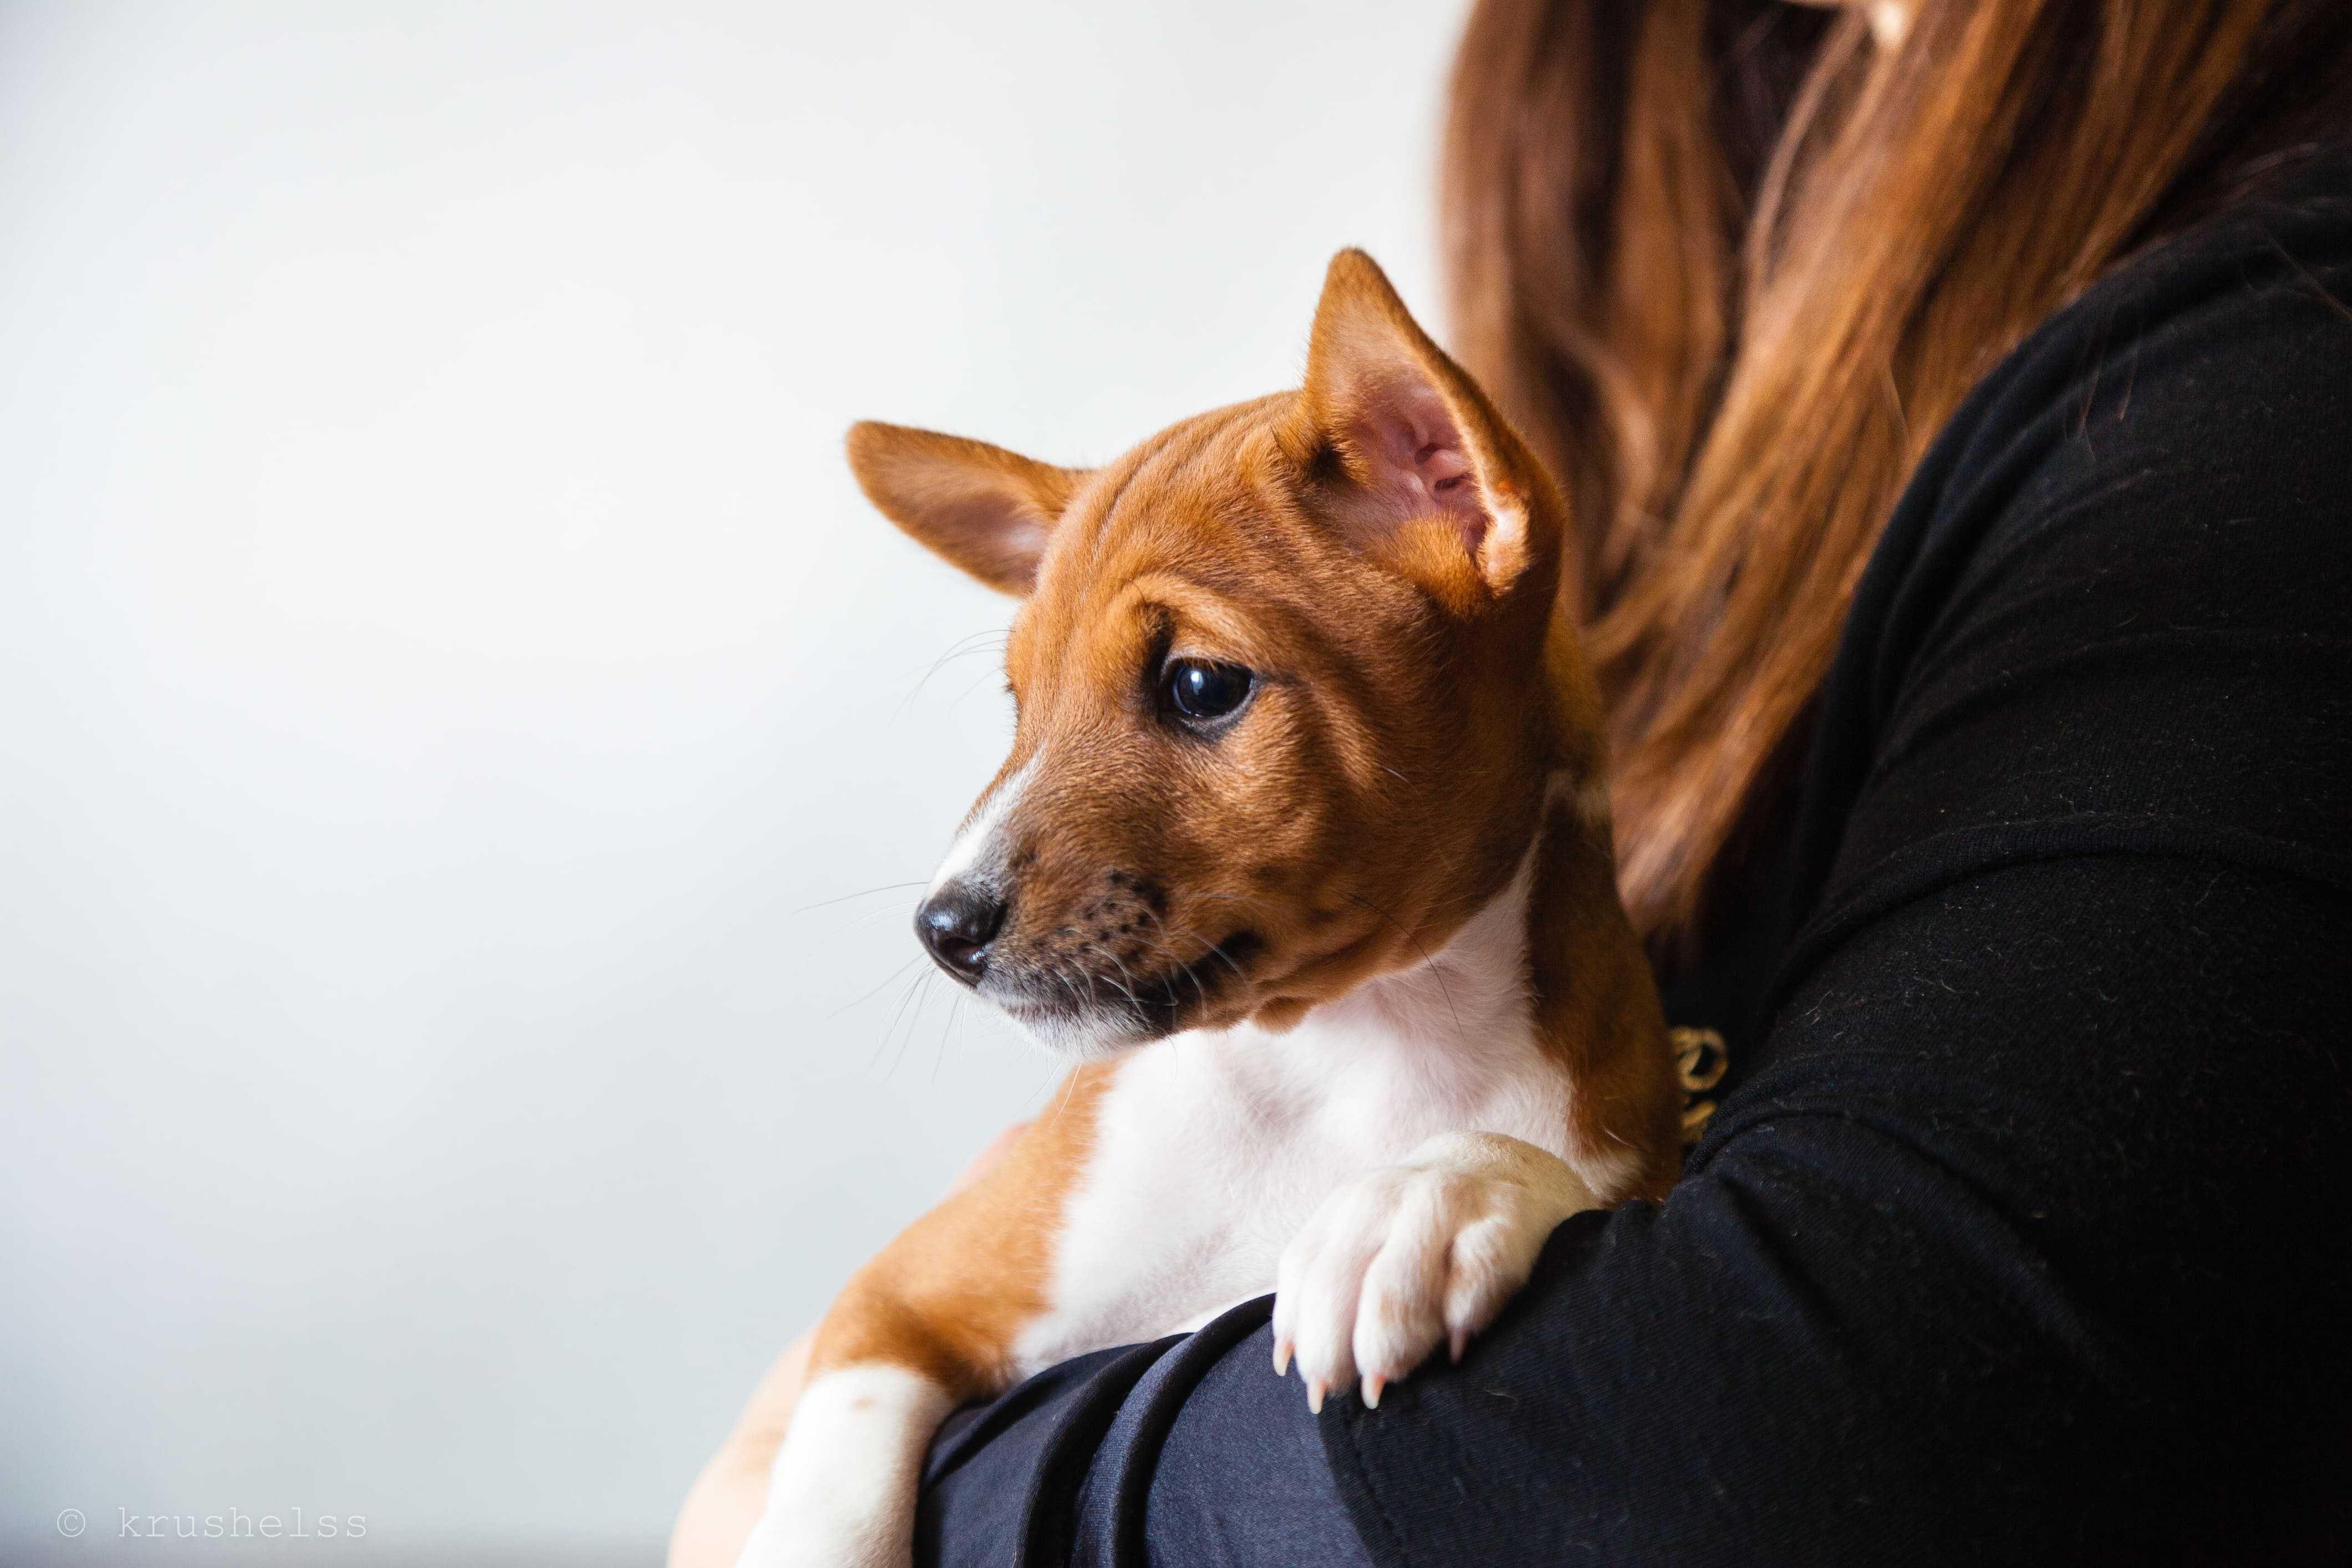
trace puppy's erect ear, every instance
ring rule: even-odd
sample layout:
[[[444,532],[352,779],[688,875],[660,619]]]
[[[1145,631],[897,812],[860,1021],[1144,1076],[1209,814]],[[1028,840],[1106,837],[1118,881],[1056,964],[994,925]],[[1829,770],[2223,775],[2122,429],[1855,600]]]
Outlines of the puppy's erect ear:
[[[866,496],[879,510],[920,543],[986,584],[1019,597],[1031,591],[1052,529],[1087,473],[1042,464],[988,444],[939,433],[864,421],[851,427],[845,443],[851,468]]]
[[[1557,540],[1536,537],[1537,531],[1559,526],[1535,491],[1545,483],[1531,457],[1468,376],[1422,331],[1374,261],[1351,248],[1333,258],[1318,307],[1299,410],[1302,442],[1339,470],[1329,505],[1344,530],[1367,552],[1394,562],[1459,610],[1500,594],[1533,565],[1556,554]]]

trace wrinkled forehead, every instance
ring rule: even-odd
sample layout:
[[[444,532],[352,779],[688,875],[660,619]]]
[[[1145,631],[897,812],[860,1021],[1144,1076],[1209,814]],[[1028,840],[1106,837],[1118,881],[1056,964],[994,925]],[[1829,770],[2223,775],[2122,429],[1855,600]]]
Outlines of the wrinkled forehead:
[[[1301,507],[1297,481],[1271,436],[1269,399],[1208,415],[1165,431],[1096,474],[1057,525],[1040,568],[1036,587],[1015,617],[1007,662],[1015,685],[1067,680],[1068,663],[1129,662],[1179,642],[1200,644],[1196,650],[1242,661],[1266,658],[1290,622],[1298,581],[1328,547]]]

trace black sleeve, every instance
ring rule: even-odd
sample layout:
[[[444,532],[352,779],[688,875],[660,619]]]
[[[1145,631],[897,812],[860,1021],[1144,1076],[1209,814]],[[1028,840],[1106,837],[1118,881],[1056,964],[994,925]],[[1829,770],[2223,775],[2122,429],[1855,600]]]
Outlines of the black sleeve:
[[[2217,286],[2132,297],[2128,320],[2090,312],[1988,402],[1866,587],[1825,709],[1822,773],[1850,772],[1809,921],[1791,944],[1756,1071],[1724,1102],[1681,1184],[1664,1205],[1578,1217],[1554,1237],[1531,1286],[1460,1368],[1407,1379],[1373,1412],[1336,1401],[1321,1427],[1347,1510],[1377,1563],[1831,1563],[2352,1560],[2347,1408],[2352,1391],[2352,268],[2272,246]]]
[[[2106,857],[2031,863],[1966,879],[1894,910],[1847,939],[1792,998],[1776,1064],[1726,1107],[1705,1154],[1663,1207],[1583,1217],[1554,1237],[1534,1285],[1455,1373],[1406,1381],[1373,1413],[1342,1401],[1325,1415],[1326,1442],[1351,1513],[1381,1564],[1562,1560],[1624,1563],[1900,1563],[2137,1560],[2189,1532],[2226,1538],[2306,1504],[2280,1489],[2345,1484],[2297,1462],[2325,1427],[2340,1425],[2352,1237],[2352,1097],[2345,1081],[2343,968],[2352,952],[2352,910],[2343,894],[2291,876],[2170,857]]]

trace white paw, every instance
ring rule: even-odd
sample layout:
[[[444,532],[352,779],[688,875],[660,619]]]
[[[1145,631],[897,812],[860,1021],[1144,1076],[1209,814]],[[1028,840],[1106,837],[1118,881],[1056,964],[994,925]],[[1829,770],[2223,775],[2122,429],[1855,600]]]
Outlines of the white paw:
[[[1569,1215],[1601,1205],[1583,1181],[1559,1158],[1533,1145],[1498,1133],[1443,1134],[1416,1148],[1405,1163],[1360,1176],[1331,1194],[1286,1249],[1279,1263],[1273,1321],[1276,1373],[1295,1359],[1311,1406],[1318,1412],[1328,1391],[1359,1382],[1365,1405],[1376,1406],[1385,1386],[1412,1372],[1441,1343],[1459,1361],[1469,1337],[1486,1328],[1526,1280],[1547,1237]]]

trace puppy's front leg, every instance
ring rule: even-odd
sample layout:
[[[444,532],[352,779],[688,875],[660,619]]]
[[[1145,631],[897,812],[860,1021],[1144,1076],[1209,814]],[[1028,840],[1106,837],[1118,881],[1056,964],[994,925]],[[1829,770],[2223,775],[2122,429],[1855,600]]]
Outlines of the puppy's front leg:
[[[815,1338],[807,1379],[772,1466],[767,1509],[743,1549],[739,1568],[904,1568],[911,1561],[914,1519],[923,1458],[942,1418],[960,1403],[1002,1392],[1016,1372],[1012,1349],[1022,1329],[1041,1314],[1064,1202],[1090,1146],[1096,1104],[1108,1068],[1081,1068],[994,1167],[917,1221],[855,1276],[829,1310]]]
[[[1000,1184],[984,1177],[981,1184],[926,1215],[855,1276],[827,1312],[816,1336],[805,1383],[772,1465],[766,1509],[739,1558],[740,1568],[904,1568],[911,1561],[913,1521],[923,1458],[941,1419],[960,1402],[998,1391],[1010,1365],[1003,1323],[1007,1305],[1017,1307],[1021,1282],[1003,1268],[1004,1252],[1021,1253],[1020,1236],[1007,1237],[988,1189]]]
[[[741,1568],[902,1568],[911,1561],[915,1506],[923,1457],[938,1426],[957,1401],[949,1389],[920,1369],[882,1360],[813,1369],[772,1468],[768,1504],[739,1559]]]

